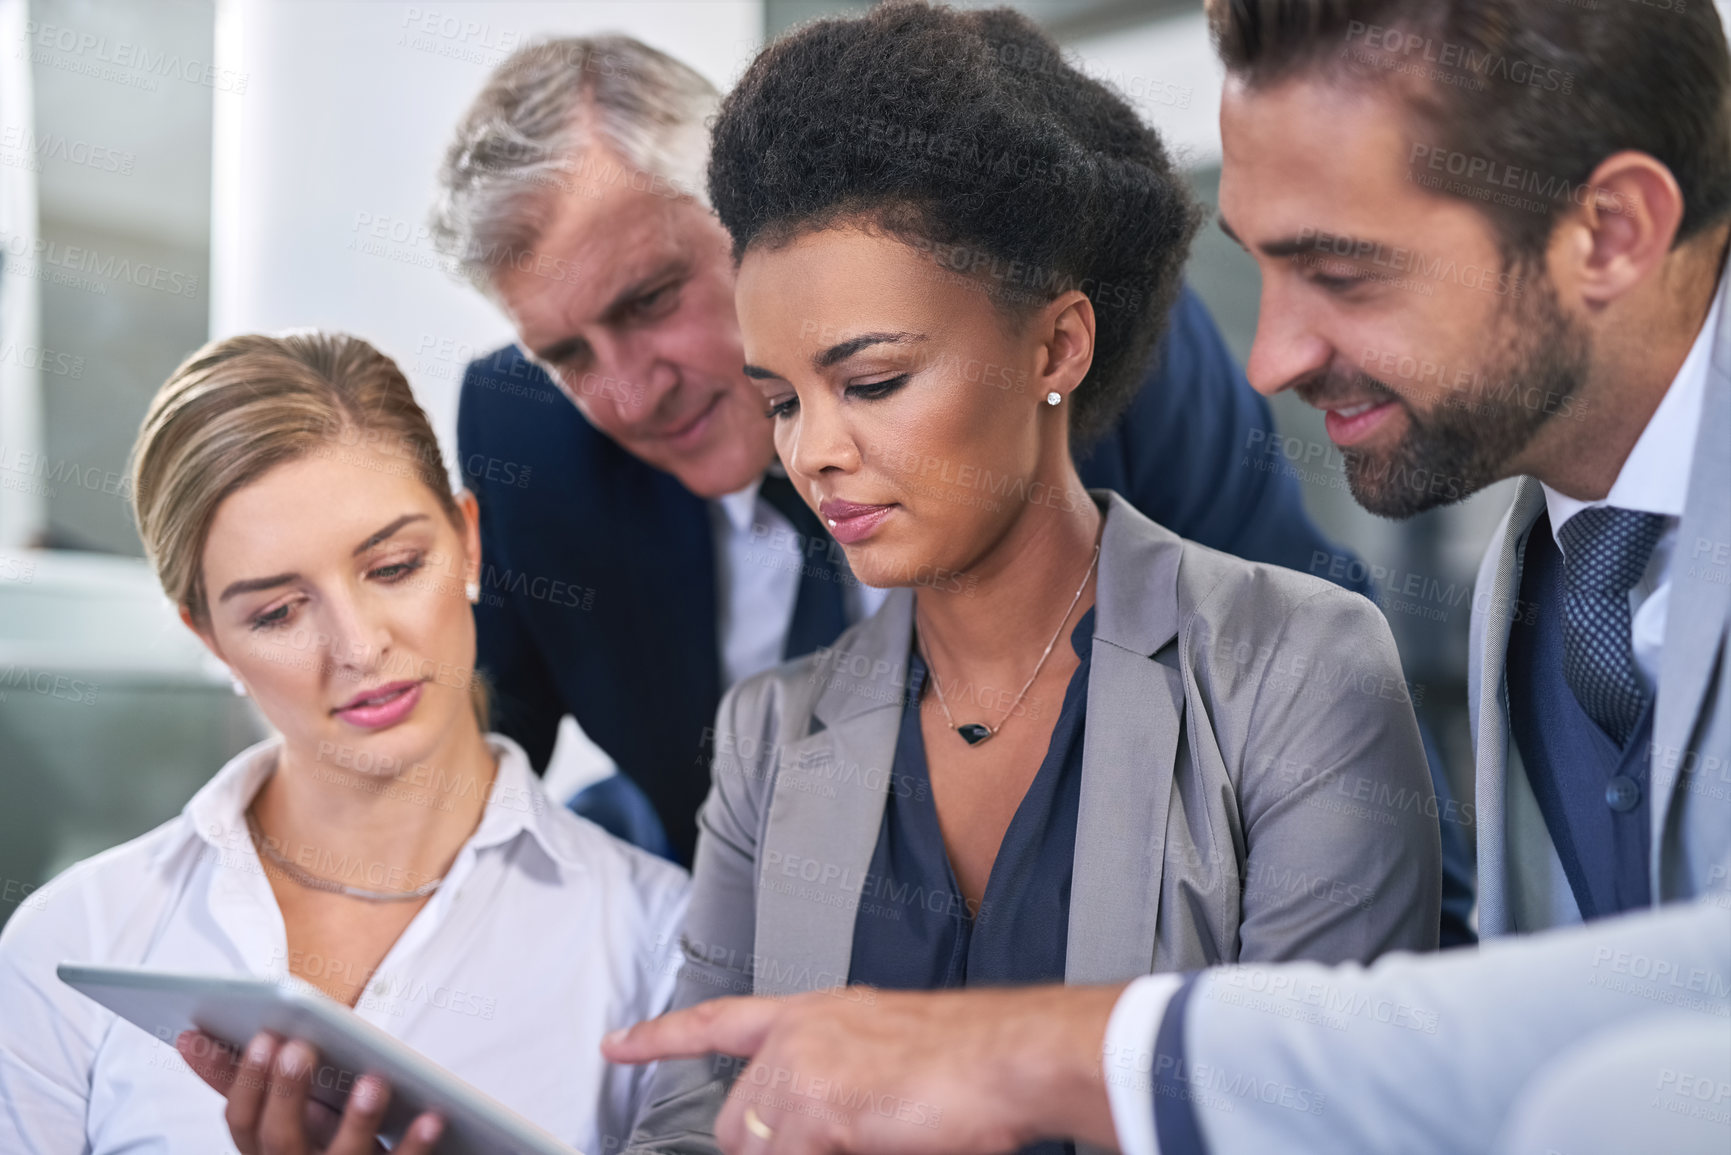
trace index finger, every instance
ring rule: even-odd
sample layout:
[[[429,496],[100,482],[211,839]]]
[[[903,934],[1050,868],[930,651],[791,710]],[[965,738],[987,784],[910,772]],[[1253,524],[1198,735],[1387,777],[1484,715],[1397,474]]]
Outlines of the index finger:
[[[785,1007],[781,1001],[762,997],[723,997],[672,1012],[607,1035],[602,1042],[603,1055],[612,1063],[640,1064],[668,1058],[694,1058],[716,1053],[747,1057],[755,1053]]]

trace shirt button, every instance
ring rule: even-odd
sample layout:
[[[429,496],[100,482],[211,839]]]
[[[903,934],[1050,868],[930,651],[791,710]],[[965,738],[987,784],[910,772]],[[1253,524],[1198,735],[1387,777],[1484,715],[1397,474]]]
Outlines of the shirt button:
[[[1623,775],[1618,775],[1611,778],[1606,784],[1605,793],[1606,804],[1615,812],[1626,813],[1636,808],[1641,800],[1641,791],[1639,785],[1632,779]]]

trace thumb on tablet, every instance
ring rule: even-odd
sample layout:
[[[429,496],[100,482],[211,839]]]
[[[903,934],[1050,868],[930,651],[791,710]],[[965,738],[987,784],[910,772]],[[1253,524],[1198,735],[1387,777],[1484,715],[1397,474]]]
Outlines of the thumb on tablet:
[[[603,1056],[614,1063],[639,1064],[670,1058],[690,1058],[719,1053],[748,1058],[755,1053],[787,1004],[783,1001],[757,997],[721,997],[607,1034],[602,1041]]]

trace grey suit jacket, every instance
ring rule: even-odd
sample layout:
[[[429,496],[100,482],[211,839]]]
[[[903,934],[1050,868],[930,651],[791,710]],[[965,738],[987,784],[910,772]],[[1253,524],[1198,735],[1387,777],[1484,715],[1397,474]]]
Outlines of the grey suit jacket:
[[[1372,602],[1319,579],[1212,551],[1172,535],[1108,490],[1095,493],[1105,506],[1066,955],[1066,982],[1099,983],[1238,960],[1368,960],[1390,950],[1434,949],[1440,900],[1439,830],[1434,797],[1407,686],[1388,626]],[[858,904],[918,901],[868,874],[888,792],[914,789],[891,774],[912,639],[913,591],[897,590],[874,617],[848,630],[832,648],[748,680],[730,690],[719,709],[711,792],[702,812],[676,1008],[728,993],[786,994],[846,984]],[[656,1074],[632,1147],[647,1150],[714,1150],[709,1131],[733,1071],[725,1060],[665,1063]],[[870,999],[868,988],[837,996]]]
[[[1724,310],[1716,333],[1686,501],[1673,554],[1664,643],[1656,696],[1649,784],[1651,820],[1651,897],[1653,904],[1700,894],[1713,867],[1731,850],[1731,672],[1726,669],[1731,628],[1731,309]],[[1524,477],[1480,567],[1473,604],[1468,699],[1476,751],[1479,923],[1481,936],[1495,936],[1578,922],[1582,917],[1509,733],[1506,661],[1510,628],[1516,614],[1560,612],[1560,607],[1517,605],[1525,540],[1546,503],[1539,482]]]

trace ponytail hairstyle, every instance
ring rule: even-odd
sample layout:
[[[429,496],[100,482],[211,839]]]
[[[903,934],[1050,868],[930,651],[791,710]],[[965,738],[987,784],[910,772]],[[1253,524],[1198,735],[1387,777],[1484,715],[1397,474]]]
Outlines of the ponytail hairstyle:
[[[436,437],[397,365],[368,343],[350,335],[305,331],[280,336],[244,335],[211,342],[194,353],[170,375],[149,406],[131,458],[132,501],[138,532],[164,591],[202,629],[210,627],[209,604],[201,573],[204,548],[217,510],[227,498],[278,465],[312,455],[331,446],[364,444],[394,455],[427,486],[452,524],[461,529],[462,521]],[[488,690],[477,671],[470,681],[471,698],[483,732],[488,728]]]

